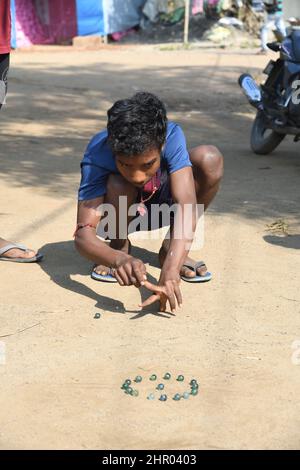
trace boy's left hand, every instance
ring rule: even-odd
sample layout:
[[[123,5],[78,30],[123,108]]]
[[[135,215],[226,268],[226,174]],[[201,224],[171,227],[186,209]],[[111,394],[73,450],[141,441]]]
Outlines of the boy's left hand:
[[[182,296],[179,285],[180,281],[180,277],[178,271],[170,271],[163,273],[162,271],[160,278],[158,286],[153,284],[148,281],[144,281],[142,285],[154,293],[145,301],[139,307],[145,307],[150,305],[157,301],[161,302],[160,303],[160,311],[165,313],[167,306],[167,302],[169,302],[172,313],[174,313],[177,307],[176,302],[180,308],[182,305]]]

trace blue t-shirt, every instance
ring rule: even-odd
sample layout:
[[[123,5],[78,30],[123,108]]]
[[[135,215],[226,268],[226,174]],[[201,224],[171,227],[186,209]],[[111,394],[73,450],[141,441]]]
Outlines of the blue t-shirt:
[[[108,178],[111,173],[120,174],[116,166],[115,159],[107,139],[107,129],[95,135],[90,142],[87,148],[81,163],[81,181],[78,196],[79,201],[93,199],[102,196],[106,194],[106,186]],[[161,156],[161,166],[167,169],[168,175],[183,168],[192,166],[187,148],[184,134],[180,126],[174,122],[168,121],[166,141]]]

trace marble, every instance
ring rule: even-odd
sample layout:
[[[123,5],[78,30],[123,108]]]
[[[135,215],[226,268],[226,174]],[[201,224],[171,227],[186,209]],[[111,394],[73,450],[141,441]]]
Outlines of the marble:
[[[167,401],[167,395],[164,394],[160,396],[159,400],[162,401]]]

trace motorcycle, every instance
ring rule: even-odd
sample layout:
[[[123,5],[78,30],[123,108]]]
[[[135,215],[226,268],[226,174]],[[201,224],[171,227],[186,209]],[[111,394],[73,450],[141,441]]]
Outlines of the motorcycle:
[[[290,135],[294,136],[294,142],[300,141],[300,27],[300,20],[293,19],[290,22],[292,29],[290,33],[282,42],[273,42],[268,44],[269,49],[280,54],[280,57],[275,61],[271,60],[268,64],[264,71],[267,76],[265,83],[259,86],[251,75],[247,74],[243,74],[239,79],[239,83],[250,104],[257,110],[257,114],[253,123],[251,134],[251,148],[257,154],[262,155],[266,155],[270,153],[282,142],[286,135]]]

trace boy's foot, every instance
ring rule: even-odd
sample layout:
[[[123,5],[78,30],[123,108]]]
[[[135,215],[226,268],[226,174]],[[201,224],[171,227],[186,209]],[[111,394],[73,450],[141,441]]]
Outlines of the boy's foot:
[[[207,268],[206,265],[202,265],[201,267],[197,268],[196,272],[190,268],[186,266],[183,265],[186,264],[193,266],[197,263],[191,258],[187,256],[180,271],[180,276],[182,276],[188,278],[193,278],[197,275],[198,276],[205,276],[207,272]],[[159,258],[160,266],[162,267],[166,256],[168,251],[169,241],[164,241],[162,246],[159,252]]]
[[[34,251],[29,249],[27,250],[26,251],[17,247],[13,247],[9,249],[6,252],[1,255],[2,258],[6,258],[13,261],[15,259],[31,259],[36,257],[38,253]],[[7,246],[11,245],[15,244],[11,242],[4,239],[0,238],[0,249],[2,249]]]
[[[129,239],[128,239],[124,241],[122,240],[112,240],[110,243],[110,247],[117,250],[121,251],[127,254],[130,254],[131,246]],[[105,276],[111,274],[111,268],[103,265],[98,265],[94,267],[93,272],[100,275]]]

